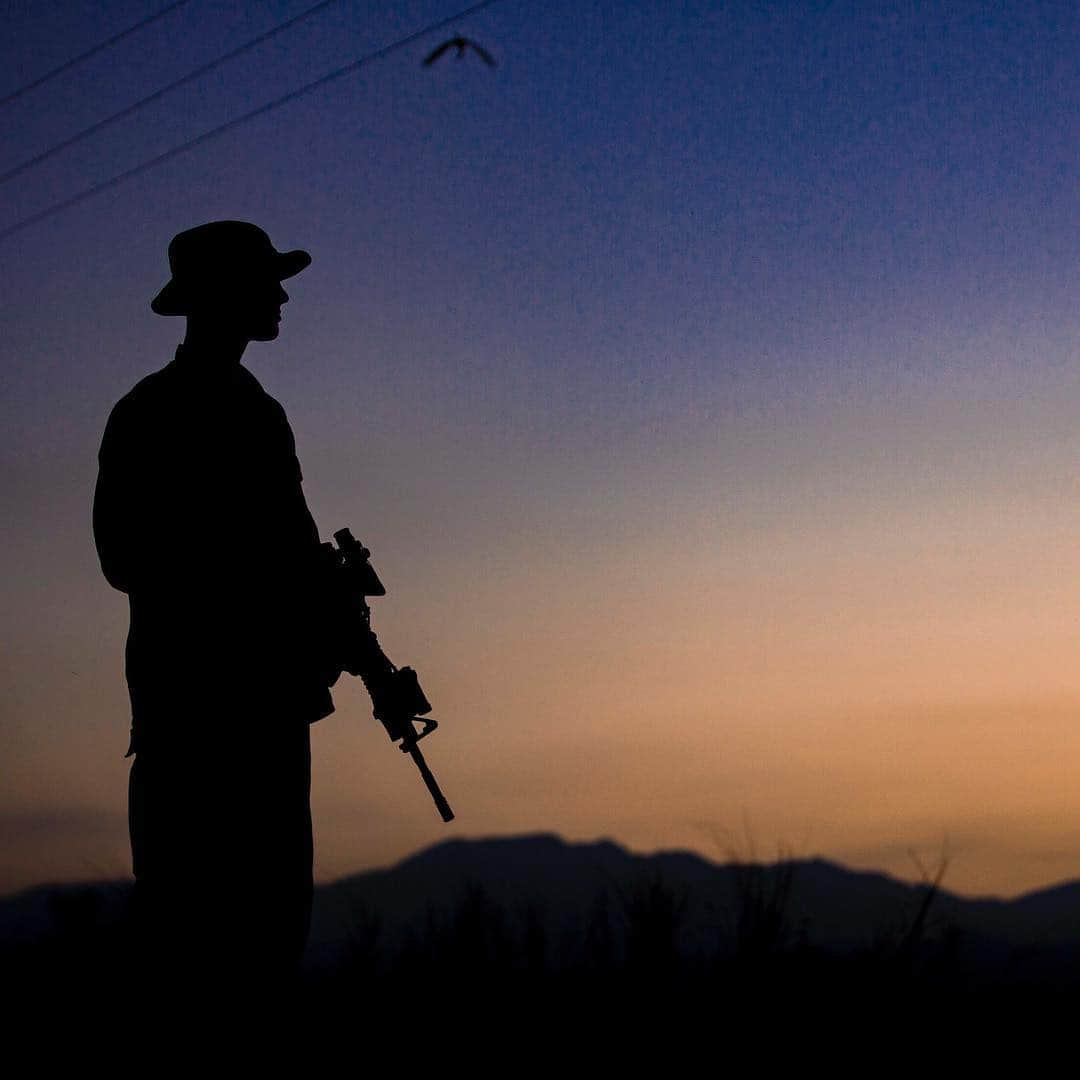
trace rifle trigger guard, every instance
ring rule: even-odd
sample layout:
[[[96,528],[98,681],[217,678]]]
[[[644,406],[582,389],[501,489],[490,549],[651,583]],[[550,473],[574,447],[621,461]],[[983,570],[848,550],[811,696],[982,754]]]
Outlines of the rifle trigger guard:
[[[414,724],[422,720],[424,727],[418,732],[414,732],[413,737],[402,740],[399,748],[404,752],[408,752],[415,744],[428,735],[435,731],[438,726],[437,721],[429,717],[420,718],[415,716],[409,720],[410,725]]]

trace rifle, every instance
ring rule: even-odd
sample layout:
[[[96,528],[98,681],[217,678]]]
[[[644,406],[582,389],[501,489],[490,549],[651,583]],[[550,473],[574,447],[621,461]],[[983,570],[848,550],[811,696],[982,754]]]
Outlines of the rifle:
[[[386,591],[370,562],[370,551],[354,538],[348,528],[333,533],[337,547],[327,541],[320,546],[325,568],[329,571],[325,610],[331,612],[332,659],[327,681],[332,686],[342,671],[360,677],[371,698],[374,716],[382,723],[391,741],[400,743],[400,749],[412,757],[444,822],[453,820],[454,814],[438,785],[417,744],[438,727],[437,721],[425,715],[433,708],[421,689],[415,671],[409,667],[397,668],[384,653],[370,625],[370,610],[366,598],[385,595]],[[418,732],[416,724],[424,724]]]

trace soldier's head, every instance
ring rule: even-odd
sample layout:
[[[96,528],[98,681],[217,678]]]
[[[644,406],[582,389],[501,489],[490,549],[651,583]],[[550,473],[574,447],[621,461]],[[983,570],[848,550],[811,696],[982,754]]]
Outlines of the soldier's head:
[[[264,230],[249,222],[216,220],[175,235],[167,250],[172,277],[151,303],[152,310],[159,315],[187,315],[190,324],[196,320],[201,327],[244,340],[268,341],[278,337],[281,307],[289,298],[280,281],[299,273],[312,262],[306,251],[277,252]]]

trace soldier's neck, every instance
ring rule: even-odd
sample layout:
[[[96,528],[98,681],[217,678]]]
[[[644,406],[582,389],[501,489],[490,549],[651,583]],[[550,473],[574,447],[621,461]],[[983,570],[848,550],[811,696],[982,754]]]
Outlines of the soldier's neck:
[[[230,333],[219,326],[202,324],[189,317],[185,336],[182,346],[185,357],[201,364],[209,364],[215,366],[232,367],[239,364],[250,339],[242,335]]]

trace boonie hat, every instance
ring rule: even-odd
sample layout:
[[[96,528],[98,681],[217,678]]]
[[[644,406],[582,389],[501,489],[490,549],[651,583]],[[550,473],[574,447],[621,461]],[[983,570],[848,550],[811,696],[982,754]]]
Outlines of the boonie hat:
[[[311,254],[302,250],[280,252],[275,249],[265,231],[250,222],[225,220],[206,223],[177,234],[169,244],[168,253],[171,278],[150,303],[155,314],[166,316],[189,314],[193,287],[207,281],[229,281],[255,273],[273,272],[279,282],[298,273],[311,264]]]

